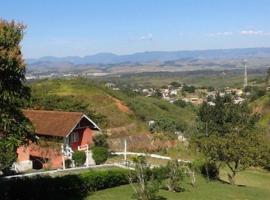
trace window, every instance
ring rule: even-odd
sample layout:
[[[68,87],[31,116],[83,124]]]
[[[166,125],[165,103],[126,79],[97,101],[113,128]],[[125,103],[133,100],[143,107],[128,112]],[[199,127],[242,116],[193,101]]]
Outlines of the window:
[[[78,142],[79,140],[79,132],[73,132],[70,136],[70,143]]]

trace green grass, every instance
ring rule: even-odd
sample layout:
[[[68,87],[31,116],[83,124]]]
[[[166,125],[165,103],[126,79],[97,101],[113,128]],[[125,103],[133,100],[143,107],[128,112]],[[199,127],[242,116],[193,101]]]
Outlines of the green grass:
[[[270,173],[260,170],[252,170],[247,170],[239,174],[237,178],[237,183],[245,186],[234,186],[224,183],[218,181],[208,182],[201,177],[197,177],[197,182],[195,188],[188,184],[185,184],[185,191],[180,193],[172,193],[161,189],[159,195],[169,200],[181,200],[179,199],[188,200],[254,200],[270,200]],[[133,193],[132,188],[128,185],[118,187],[104,190],[96,192],[88,196],[85,200],[127,200],[132,199],[131,197]]]
[[[60,79],[36,81],[30,84],[32,92],[32,96],[41,98],[47,95],[68,96],[74,96],[89,105],[89,109],[94,111],[99,114],[106,116],[108,123],[107,129],[126,127],[131,124],[136,125],[130,130],[125,131],[132,134],[144,133],[147,132],[147,125],[149,120],[153,120],[159,117],[163,117],[170,118],[175,120],[185,127],[195,119],[194,110],[185,108],[181,108],[171,104],[163,100],[141,96],[130,96],[124,92],[120,91],[118,92],[105,88],[103,84],[97,84],[90,80],[77,78],[79,79]],[[121,106],[127,106],[129,110],[123,110]]]

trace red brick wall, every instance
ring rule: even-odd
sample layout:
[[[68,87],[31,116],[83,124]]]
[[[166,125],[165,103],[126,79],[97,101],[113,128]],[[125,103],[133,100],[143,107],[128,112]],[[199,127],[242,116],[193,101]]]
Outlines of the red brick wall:
[[[32,156],[44,158],[48,159],[48,162],[44,164],[43,168],[44,167],[54,169],[58,168],[62,168],[62,158],[61,151],[58,147],[58,149],[50,148],[47,147],[45,148],[33,143],[26,146],[22,146],[17,149],[17,152],[18,156],[17,161],[21,161],[30,160],[30,155]]]

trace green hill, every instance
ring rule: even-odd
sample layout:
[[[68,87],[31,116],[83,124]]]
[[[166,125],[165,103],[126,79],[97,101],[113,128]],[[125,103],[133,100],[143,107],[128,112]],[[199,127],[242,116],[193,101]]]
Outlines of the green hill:
[[[62,106],[60,110],[76,111],[77,104],[82,104],[86,105],[88,112],[92,112],[101,117],[107,122],[98,124],[104,129],[110,130],[115,134],[117,134],[117,130],[122,133],[124,132],[128,135],[133,134],[148,133],[148,120],[155,120],[162,117],[175,120],[182,130],[187,130],[188,128],[193,122],[195,118],[194,109],[190,108],[181,108],[162,100],[136,95],[135,93],[120,91],[114,91],[105,87],[104,84],[99,84],[87,79],[78,78],[76,79],[64,79],[42,80],[29,83],[32,91],[33,103],[31,106],[36,108],[39,107],[44,109],[44,102],[38,102],[34,100],[36,99],[43,101],[47,99],[46,105],[53,98],[58,97],[51,104],[59,104],[66,100],[64,99],[75,101],[68,105]],[[57,106],[53,105],[54,109],[58,108]]]

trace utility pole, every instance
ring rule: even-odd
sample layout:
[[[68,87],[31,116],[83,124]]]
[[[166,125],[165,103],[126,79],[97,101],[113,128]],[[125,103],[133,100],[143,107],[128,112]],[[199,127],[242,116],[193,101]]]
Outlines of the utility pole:
[[[127,161],[127,141],[125,138],[124,143],[124,160],[126,164]]]

